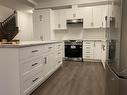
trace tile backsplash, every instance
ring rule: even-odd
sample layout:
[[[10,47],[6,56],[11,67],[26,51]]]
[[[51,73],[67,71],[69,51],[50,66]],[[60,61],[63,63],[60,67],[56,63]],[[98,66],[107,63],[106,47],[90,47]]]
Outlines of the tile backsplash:
[[[54,31],[55,33],[55,40],[63,40],[76,39],[74,40],[83,39],[81,40],[86,39],[96,39],[94,40],[99,39],[104,39],[102,40],[106,39],[105,34],[106,32],[105,31],[107,30],[103,29],[84,29],[80,27],[70,27],[66,30],[60,30]]]

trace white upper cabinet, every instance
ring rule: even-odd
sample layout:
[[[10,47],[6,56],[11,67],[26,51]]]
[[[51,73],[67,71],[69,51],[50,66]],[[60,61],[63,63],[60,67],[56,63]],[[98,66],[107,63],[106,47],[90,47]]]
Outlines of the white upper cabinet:
[[[67,29],[66,20],[67,16],[66,15],[66,10],[61,10],[63,9],[59,10],[54,10],[54,22],[55,26],[54,24],[54,29],[57,29],[55,30],[60,29]]]
[[[78,19],[83,18],[83,11],[79,9],[74,9],[76,10],[72,9],[68,9],[67,11],[66,9],[67,15],[67,19]]]
[[[104,25],[103,24],[102,18],[104,17],[102,17],[103,13],[103,6],[94,6],[93,9],[93,28],[100,28]]]
[[[50,38],[51,34],[50,36],[51,32],[50,34],[51,30],[51,10],[49,9],[43,9],[41,10],[34,10],[33,17],[33,22],[34,26],[33,24],[34,30],[34,39],[37,40],[50,40],[51,36]]]
[[[78,9],[82,12],[80,12],[83,16],[83,21],[84,19],[83,23],[83,27],[84,29],[87,28],[92,28],[93,26],[93,8],[91,7],[86,7]]]
[[[105,19],[108,14],[108,9],[107,5],[103,5],[99,6],[94,6],[82,8],[84,9],[81,11],[83,11],[84,23],[83,27],[84,29],[87,28],[106,28],[106,20]]]
[[[78,5],[72,5],[72,9],[68,9],[66,10],[67,12],[67,19],[78,19],[82,18],[82,12],[79,10]]]
[[[52,11],[51,9],[35,10],[34,13],[34,31],[37,31],[33,33],[35,33],[35,38],[39,39],[43,39],[45,40],[49,39],[51,35],[50,36],[51,32],[50,34],[51,29],[56,30],[63,30],[67,29],[67,23],[66,23],[68,19],[83,19],[83,27],[84,29],[95,28],[106,28],[108,24],[109,27],[109,25],[110,24],[106,23],[106,16],[110,16],[109,17],[113,15],[113,11],[109,9],[113,9],[112,6],[106,5],[99,5],[97,6],[83,7],[79,7],[78,9],[77,5],[75,8],[75,6],[71,9],[60,9],[54,10]],[[48,36],[44,36],[46,35],[48,34]],[[53,22],[52,20],[53,17]],[[42,32],[43,31],[45,32]]]
[[[76,11],[78,10],[67,9],[66,12],[67,19],[76,19],[77,15]]]

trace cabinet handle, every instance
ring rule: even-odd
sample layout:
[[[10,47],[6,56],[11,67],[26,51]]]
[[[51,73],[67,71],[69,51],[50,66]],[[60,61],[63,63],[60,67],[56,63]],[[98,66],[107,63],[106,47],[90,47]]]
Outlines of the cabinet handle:
[[[41,37],[40,35],[40,39],[43,41],[44,40],[42,35]]]
[[[107,15],[106,17],[105,15],[105,21],[109,20],[108,19]]]
[[[38,52],[40,50],[33,50],[32,53]]]
[[[60,46],[62,45],[57,45]]]
[[[35,82],[40,78],[36,78],[32,81]]]
[[[92,28],[94,25],[94,23],[92,21],[91,24]]]
[[[102,45],[102,48],[104,52],[105,50],[105,45]]]
[[[40,21],[42,21],[43,16],[41,14],[40,17]]]
[[[49,49],[53,48],[51,47],[47,48]]]
[[[86,49],[90,49],[92,47],[86,47]]]
[[[94,41],[94,48],[96,44],[95,43]]]
[[[61,63],[61,61],[58,61],[58,63]]]
[[[76,17],[76,14],[74,12],[73,17]]]
[[[90,56],[86,56],[86,58],[90,58]]]
[[[102,21],[102,27],[104,25]]]
[[[60,52],[57,54],[62,54]]]
[[[86,44],[91,44],[88,42],[86,42]]]
[[[58,28],[62,27],[60,26],[62,25],[58,24]]]
[[[39,63],[36,63],[32,64],[32,66],[34,66],[38,64]]]
[[[89,53],[91,52],[87,52],[85,53]]]
[[[47,57],[45,57],[45,64],[47,64]]]

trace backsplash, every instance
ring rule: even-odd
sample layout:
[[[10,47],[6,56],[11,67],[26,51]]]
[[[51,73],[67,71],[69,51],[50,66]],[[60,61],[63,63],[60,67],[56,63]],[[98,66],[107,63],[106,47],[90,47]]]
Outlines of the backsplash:
[[[55,33],[55,40],[63,40],[76,39],[76,40],[80,39],[84,40],[82,39],[96,39],[94,40],[98,39],[102,39],[105,40],[106,39],[105,34],[105,32],[106,34],[105,29],[84,29],[77,27],[75,27],[71,28],[73,27],[69,28],[66,30],[60,30],[54,31]]]
[[[106,30],[104,29],[99,28],[101,29],[88,29],[84,30],[83,35],[83,39],[106,39],[105,35],[106,37]]]

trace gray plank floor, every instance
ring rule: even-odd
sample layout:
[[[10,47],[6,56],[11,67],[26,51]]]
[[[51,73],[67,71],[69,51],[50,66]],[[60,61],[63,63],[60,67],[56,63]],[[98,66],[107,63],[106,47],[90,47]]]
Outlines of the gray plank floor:
[[[105,73],[101,63],[85,62],[83,63],[77,62],[65,61],[62,68],[61,68],[54,73],[50,78],[34,91],[31,95],[105,95]]]

